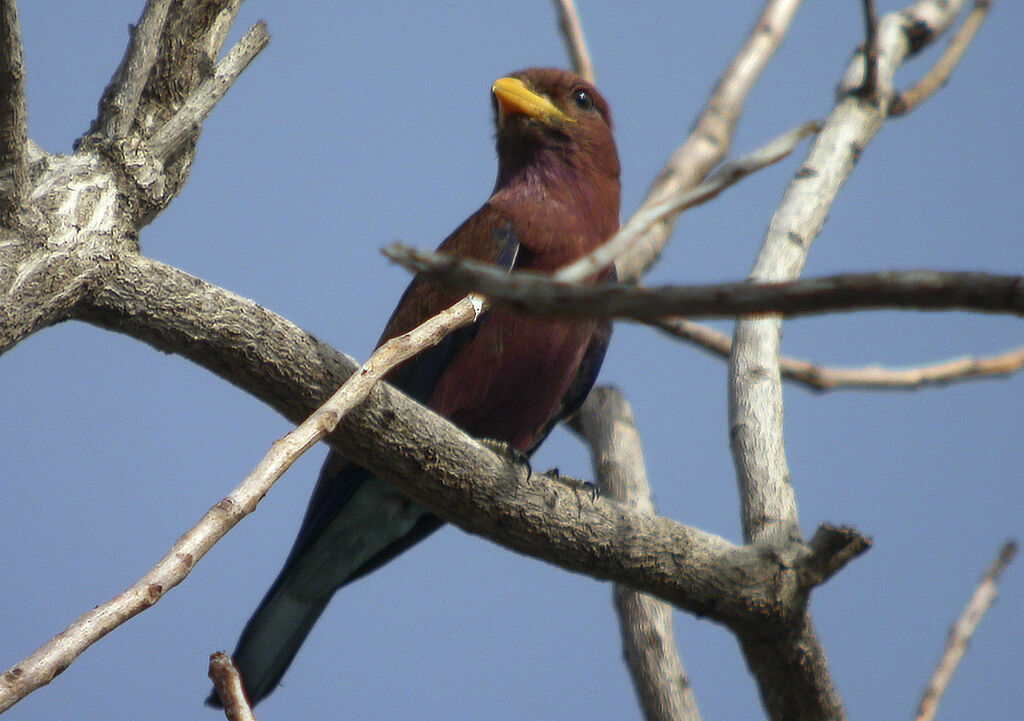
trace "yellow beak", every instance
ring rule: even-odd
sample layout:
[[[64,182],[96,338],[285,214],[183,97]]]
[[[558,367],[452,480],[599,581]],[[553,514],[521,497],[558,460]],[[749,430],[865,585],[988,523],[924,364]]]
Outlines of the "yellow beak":
[[[561,122],[571,122],[571,119],[555,106],[547,97],[538,94],[529,89],[521,80],[511,77],[502,77],[495,81],[492,87],[492,91],[497,100],[500,116],[515,114],[523,114],[547,124],[553,124]]]

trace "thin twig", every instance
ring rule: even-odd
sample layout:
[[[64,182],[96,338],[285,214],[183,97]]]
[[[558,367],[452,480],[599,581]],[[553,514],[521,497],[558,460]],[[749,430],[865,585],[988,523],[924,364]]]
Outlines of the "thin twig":
[[[730,65],[719,79],[685,143],[672,154],[637,213],[642,213],[649,207],[698,185],[712,169],[727,156],[744,103],[759,76],[780,45],[800,4],[800,0],[769,0]],[[619,279],[624,282],[636,282],[659,257],[672,232],[676,216],[669,216],[651,226],[616,264]]]
[[[1004,545],[982,579],[960,617],[951,629],[945,650],[925,691],[917,712],[916,721],[932,721],[940,701],[950,681],[965,653],[967,646],[977,627],[996,597],[996,586],[1001,573],[1013,559],[1018,545],[1013,541],[1008,541]]]
[[[228,721],[255,721],[255,716],[251,706],[245,694],[240,674],[228,654],[221,652],[211,653],[208,674],[213,683]]]
[[[933,385],[943,385],[959,381],[1002,376],[1017,372],[1024,367],[1024,347],[994,355],[981,357],[969,356],[906,368],[887,368],[879,366],[870,366],[851,368],[831,367],[803,360],[786,357],[780,357],[780,369],[783,377],[803,384],[817,391],[844,389],[867,390],[912,390]],[[682,318],[671,318],[651,324],[676,337],[692,342],[702,349],[726,358],[733,348],[731,336],[701,324]]]
[[[874,366],[855,368],[826,367],[795,359],[781,358],[782,373],[785,377],[801,382],[816,390],[852,389],[875,390],[913,390],[936,385],[946,385],[954,382],[1010,375],[1019,371],[1024,367],[1024,347],[992,356],[979,357],[968,356],[921,366],[897,369]]]
[[[171,0],[149,0],[142,14],[139,24],[132,29],[130,42],[125,55],[111,83],[106,90],[100,104],[99,122],[101,133],[108,139],[123,139],[130,131],[136,115],[142,93],[158,55],[160,37],[164,28]]]
[[[269,42],[269,35],[262,21],[255,24],[217,65],[211,76],[204,81],[188,100],[175,114],[148,142],[151,152],[159,159],[166,160],[192,135],[246,67]]]
[[[684,210],[712,199],[729,187],[755,172],[778,162],[790,154],[800,141],[819,130],[819,123],[810,120],[775,138],[751,153],[724,164],[709,178],[695,188],[666,194],[659,202],[645,204],[615,235],[593,251],[561,269],[553,276],[556,280],[568,282],[579,281],[594,275],[610,265],[634,248],[654,225],[676,216]]]
[[[27,115],[24,77],[23,48],[16,4],[14,0],[3,0],[0,10],[0,170],[5,177],[0,177],[0,214],[5,216],[20,205],[27,181],[28,159]]]
[[[679,657],[672,624],[672,608],[667,603],[622,584],[614,584],[613,598],[618,614],[625,656],[630,668],[635,689],[647,721],[701,721],[693,691]],[[623,394],[615,387],[598,387],[592,391],[577,415],[573,427],[586,441],[591,451],[592,462],[603,495],[623,502],[644,513],[654,515],[655,511],[651,498],[640,438],[630,405]]]
[[[382,344],[366,363],[347,380],[329,400],[294,430],[274,443],[269,452],[243,482],[205,514],[202,519],[179,539],[165,556],[142,578],[121,594],[89,611],[28,657],[0,676],[0,713],[38,688],[49,683],[91,645],[111,631],[158,601],[171,589],[183,581],[195,565],[222,537],[255,508],[272,486],[297,458],[335,428],[343,416],[366,397],[375,384],[395,365],[441,340],[448,332],[474,321],[486,306],[482,299],[470,296],[409,332]]]
[[[878,82],[878,18],[874,0],[862,0],[864,9],[865,31],[865,38],[863,46],[864,64],[864,80],[857,93],[865,100],[871,102],[877,102]]]
[[[889,112],[891,116],[901,116],[910,113],[946,83],[985,20],[992,5],[992,0],[977,0],[961,27],[957,30],[943,54],[930,71],[913,87],[896,95],[890,107]]]
[[[573,0],[555,0],[555,4],[559,17],[559,25],[566,42],[567,48],[572,59],[572,63],[576,72],[590,83],[595,83],[593,65],[587,47],[578,13]]]

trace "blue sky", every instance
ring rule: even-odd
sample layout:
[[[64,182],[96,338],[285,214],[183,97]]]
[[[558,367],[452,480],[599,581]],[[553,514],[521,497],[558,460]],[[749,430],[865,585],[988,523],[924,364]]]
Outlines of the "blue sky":
[[[232,37],[264,18],[274,38],[205,124],[190,182],[178,200],[140,235],[144,253],[262,303],[356,358],[365,358],[409,277],[378,252],[394,239],[431,248],[486,199],[495,171],[488,90],[493,79],[523,66],[567,63],[549,2],[530,3],[247,3]],[[0,666],[7,668],[94,605],[118,593],[148,569],[177,537],[245,475],[289,425],[272,411],[201,369],[116,334],[71,322],[38,333],[0,358],[0,479]],[[786,443],[805,534],[824,521],[852,524],[875,539],[875,547],[814,594],[811,607],[851,718],[909,718],[956,616],[1003,540],[1024,531],[1022,376],[913,392],[814,392],[786,387]],[[509,719],[638,718],[606,584],[564,572],[448,527],[386,569],[339,593],[260,718]],[[888,123],[864,154],[809,255],[805,275],[922,267],[1020,273],[1024,262],[1023,142],[1024,8],[1000,1],[949,84],[914,115]],[[54,682],[7,712],[10,719],[91,718],[216,718],[202,706],[208,653],[230,647],[288,551],[322,457],[318,450],[300,461],[248,518],[157,606],[101,641]],[[631,213],[670,152],[681,143],[714,82],[755,20],[753,3],[607,5],[583,2],[580,7],[602,90],[612,105],[624,175],[623,212]],[[633,402],[660,513],[739,541],[738,503],[727,440],[725,364],[640,326],[619,324],[603,374]],[[66,152],[89,123],[143,3],[118,0],[104,3],[21,2],[31,137],[50,152]],[[885,312],[836,315],[786,323],[783,349],[789,355],[837,365],[906,365],[1008,349],[1024,341],[1019,318]],[[800,122],[828,114],[834,88],[863,29],[858,3],[808,3],[750,99],[734,147],[744,152]],[[685,215],[649,283],[737,280],[748,273],[773,209],[800,160],[802,153]],[[1012,565],[940,709],[940,717],[1017,721],[1024,698],[1024,570]],[[720,627],[677,613],[679,649],[706,719],[759,718],[761,705],[733,638]],[[534,466],[590,477],[586,451],[562,430],[539,452]],[[897,80],[911,84],[936,56],[932,52],[904,67]]]

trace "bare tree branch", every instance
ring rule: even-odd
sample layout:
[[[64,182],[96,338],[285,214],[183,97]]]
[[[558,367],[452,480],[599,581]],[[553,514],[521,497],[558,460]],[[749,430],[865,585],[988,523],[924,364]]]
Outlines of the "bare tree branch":
[[[91,153],[55,158],[42,157],[41,174],[33,186],[33,214],[47,219],[48,242],[42,242],[36,234],[8,235],[0,245],[0,355],[36,330],[57,322],[66,316],[97,283],[104,270],[98,260],[108,254],[112,245],[124,240],[130,231],[118,210],[119,184],[110,169],[102,159]]]
[[[861,390],[912,390],[935,385],[946,385],[953,382],[1003,376],[1019,372],[1024,365],[1024,347],[1003,353],[982,357],[968,356],[921,366],[897,369],[874,366],[859,368],[846,368],[828,367],[794,359],[782,358],[780,362],[783,376],[803,383],[816,390],[852,389]]]
[[[631,671],[636,692],[647,721],[697,721],[701,718],[691,686],[676,649],[670,605],[622,584],[614,584],[613,597],[618,614],[625,655]],[[602,492],[607,496],[632,506],[641,513],[654,514],[639,435],[630,406],[620,391],[610,387],[598,387],[593,390],[578,413],[574,427],[588,443]]]
[[[338,422],[356,405],[366,398],[377,382],[394,366],[425,348],[435,344],[456,327],[472,322],[482,309],[482,299],[469,297],[412,331],[384,343],[359,370],[353,373],[332,398],[284,438],[274,443],[269,453],[234,491],[207,512],[197,525],[184,534],[148,574],[117,597],[91,610],[5,675],[0,686],[0,711],[52,680],[90,646],[115,628],[157,602],[164,594],[183,580],[195,565],[222,537],[255,508],[272,486],[300,455],[337,427]]]
[[[868,390],[912,390],[933,385],[943,385],[959,381],[1003,376],[1018,372],[1024,365],[1024,347],[993,355],[981,357],[969,356],[907,368],[889,368],[878,366],[869,366],[853,368],[831,367],[808,361],[787,357],[780,358],[780,370],[783,378],[803,384],[817,392],[841,389]],[[700,348],[720,357],[727,357],[731,351],[732,341],[730,336],[714,329],[683,318],[674,318],[655,322],[652,325],[675,337],[694,343]]]
[[[691,189],[678,188],[678,192],[665,193],[659,203],[645,203],[618,232],[593,251],[559,270],[552,278],[561,281],[582,281],[614,263],[635,248],[653,226],[691,207],[706,202],[749,175],[781,160],[790,154],[800,141],[819,130],[818,122],[809,121],[775,138],[753,152],[722,165],[710,178]]]
[[[930,40],[951,25],[963,3],[925,0],[883,18],[878,28],[878,58],[874,97],[868,103],[856,90],[864,84],[867,63],[855,56],[841,85],[839,99],[796,177],[791,183],[772,220],[750,278],[758,283],[777,283],[795,280],[802,270],[810,244],[820,231],[835,197],[863,149],[884,122],[893,94],[893,74],[911,52],[924,27]],[[781,319],[778,315],[741,320],[737,323],[729,370],[729,420],[730,442],[740,492],[744,538],[750,543],[779,546],[801,539],[796,500],[786,458],[783,430],[783,404],[780,368]],[[768,712],[773,719],[845,719],[845,712],[808,612],[800,623],[792,625],[786,637],[766,639],[762,634],[739,632],[747,663],[757,680]]]
[[[482,293],[496,304],[539,315],[565,317],[617,317],[652,323],[674,315],[710,318],[772,312],[790,317],[844,311],[900,308],[920,310],[963,310],[1024,315],[1024,276],[1008,276],[974,272],[951,272],[920,270],[838,275],[787,282],[737,282],[690,286],[639,287],[610,283],[587,285],[559,281],[545,275],[525,271],[507,274],[495,266],[433,252],[417,250],[395,243],[383,251],[393,261],[436,282],[461,291]]]
[[[801,271],[811,242],[820,230],[838,190],[849,175],[859,154],[884,122],[892,92],[892,74],[912,50],[909,32],[920,33],[920,25],[930,28],[930,38],[950,25],[963,2],[954,3],[920,2],[902,12],[886,15],[879,28],[879,102],[866,103],[853,91],[862,84],[864,63],[855,57],[844,80],[839,101],[813,145],[807,160],[792,182],[771,224],[750,279],[757,283],[778,283],[794,280]],[[741,321],[736,329],[730,372],[730,403],[733,452],[738,471],[743,502],[745,534],[750,541],[763,542],[799,537],[796,509],[783,449],[781,380],[778,366],[781,320],[777,317]],[[1004,296],[1016,293],[1017,281],[1003,286]],[[917,278],[926,282],[927,274]]]
[[[954,35],[942,56],[929,73],[913,87],[898,94],[891,103],[889,113],[893,116],[906,115],[915,109],[948,81],[954,69],[960,62],[967,48],[973,40],[987,16],[992,4],[992,0],[976,0],[974,6],[963,24]]]
[[[230,721],[255,721],[255,717],[245,694],[240,674],[229,656],[222,652],[211,653],[208,674],[221,701],[226,718]]]
[[[1013,541],[1008,541],[1002,547],[999,554],[990,566],[960,617],[951,629],[945,650],[925,691],[916,715],[916,721],[932,721],[940,701],[967,648],[969,642],[981,620],[995,599],[997,583],[1001,574],[1013,559],[1017,550],[1017,544]]]
[[[0,217],[9,217],[23,199],[28,172],[27,119],[22,40],[15,0],[3,0],[0,10]]]
[[[780,45],[801,0],[768,0],[746,41],[720,79],[686,142],[672,154],[637,213],[643,212],[651,206],[660,204],[666,198],[694,187],[720,162],[727,156],[744,103],[759,75]],[[660,255],[674,227],[675,216],[669,216],[655,224],[645,232],[629,253],[616,262],[620,282],[635,282]]]
[[[165,160],[175,153],[195,132],[202,122],[252,60],[269,42],[269,36],[264,22],[259,22],[248,31],[217,66],[213,74],[203,82],[191,97],[159,131],[148,142],[150,150],[158,159]]]
[[[329,441],[343,455],[383,476],[414,498],[466,529],[492,538],[515,539],[511,545],[532,555],[529,527],[536,523],[580,540],[580,528],[610,528],[608,539],[589,539],[578,549],[573,539],[555,540],[543,556],[554,562],[578,565],[572,559],[577,553],[606,559],[593,567],[613,570],[606,553],[616,557],[624,538],[638,538],[636,550],[661,537],[673,548],[673,585],[685,581],[688,550],[700,538],[722,552],[757,555],[756,549],[738,548],[702,531],[686,540],[691,530],[667,520],[638,515],[610,501],[586,502],[572,488],[537,476],[523,480],[520,469],[482,447],[451,424],[382,384],[373,389],[369,399],[344,419]],[[84,318],[103,327],[130,334],[163,350],[181,353],[255,394],[290,418],[304,419],[357,367],[352,362],[265,309],[155,261],[137,257],[121,264],[125,272],[107,283]],[[722,581],[707,580],[701,586],[700,597],[719,608],[701,611],[714,617],[730,605],[722,596]],[[639,588],[645,586],[639,576],[619,579]],[[673,530],[671,541],[656,529],[664,523]],[[647,530],[627,530],[636,522]],[[518,489],[512,498],[507,490],[511,487]]]
[[[328,441],[341,454],[397,486],[411,498],[466,530],[572,570],[617,581],[659,596],[677,606],[737,628],[782,628],[803,606],[814,578],[803,570],[829,564],[814,557],[816,550],[797,544],[768,557],[757,547],[738,547],[717,536],[637,511],[610,500],[594,502],[573,483],[534,475],[525,477],[521,469],[461,432],[457,427],[383,384],[376,384],[366,401],[346,415]],[[293,420],[302,421],[357,368],[353,362],[262,307],[163,264],[128,253],[114,263],[101,288],[87,297],[75,316],[103,327],[129,334],[164,351],[182,354],[267,402]],[[245,485],[214,506],[196,527],[183,536],[157,566],[122,595],[88,613],[21,663],[0,676],[0,711],[49,681],[90,644],[153,603],[181,581],[212,544],[260,500],[263,490]]]
[[[590,83],[595,83],[593,65],[587,47],[578,13],[573,0],[555,0],[555,5],[558,12],[560,29],[564,37],[575,71]]]
[[[106,90],[101,101],[98,121],[101,133],[110,139],[118,139],[126,137],[135,120],[144,87],[157,60],[160,38],[163,32],[171,0],[148,0],[139,23],[132,30],[130,42],[125,55],[111,83]]]

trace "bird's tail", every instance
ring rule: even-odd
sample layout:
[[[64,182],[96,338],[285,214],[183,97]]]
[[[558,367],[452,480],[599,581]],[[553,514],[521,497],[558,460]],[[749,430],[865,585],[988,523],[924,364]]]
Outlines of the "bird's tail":
[[[441,525],[441,521],[366,470],[348,463],[332,453],[328,457],[298,536],[281,572],[243,631],[233,658],[240,672],[250,702],[254,705],[271,692],[278,683],[334,593],[341,587],[375,569],[423,538]],[[219,706],[215,693],[206,702]]]
[[[289,580],[283,573],[267,594],[245,628],[232,658],[242,677],[248,699],[253,706],[274,689],[293,660],[304,640],[330,600],[331,595],[311,600],[299,598],[290,592]],[[208,705],[220,707],[221,703],[215,691],[207,700]]]

